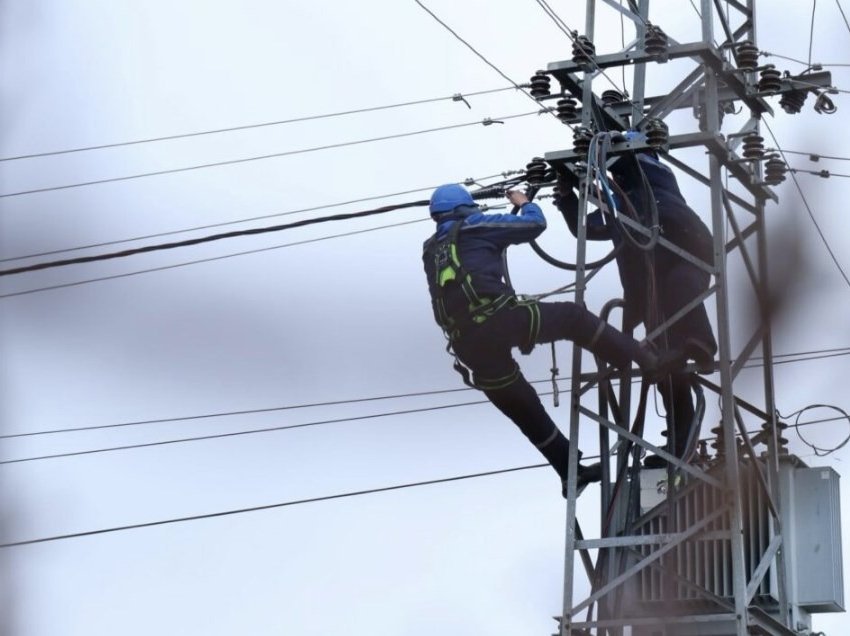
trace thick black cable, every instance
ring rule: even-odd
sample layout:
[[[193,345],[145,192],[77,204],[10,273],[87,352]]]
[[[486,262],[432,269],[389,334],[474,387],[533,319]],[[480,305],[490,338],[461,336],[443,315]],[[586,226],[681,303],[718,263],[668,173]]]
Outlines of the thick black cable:
[[[6,198],[111,183],[184,172],[264,160],[370,143],[462,128],[479,125],[488,125],[496,121],[502,122],[512,119],[539,114],[540,110],[494,118],[488,118],[483,120],[450,125],[377,137],[325,145],[282,152],[203,164],[102,179],[57,186],[53,186],[0,194],[0,198]]]
[[[271,246],[189,261],[163,266],[72,282],[46,286],[4,294],[0,295],[0,299],[22,296],[40,292],[60,289],[98,282],[124,278],[142,274],[169,270],[191,265],[200,264],[253,254],[323,241],[331,239],[345,237],[386,229],[399,227],[417,223],[430,222],[430,217],[418,219],[336,234]]]
[[[307,212],[339,207],[352,204],[433,190],[437,185],[366,197],[340,202],[257,216],[229,221],[198,226],[109,241],[67,248],[53,250],[0,259],[1,263],[53,255],[57,254],[109,246],[168,236],[202,230],[292,215]],[[501,175],[497,174],[470,180],[474,182],[490,179]]]
[[[842,276],[846,284],[850,287],[850,279],[839,262],[824,234],[819,225],[793,171],[791,175],[793,181],[804,204],[805,208],[832,260]],[[787,160],[773,132],[768,123],[764,120],[764,124],[771,136],[777,148],[782,155],[787,165]]]
[[[506,87],[466,93],[459,93],[450,96],[422,99],[380,106],[363,108],[317,115],[305,116],[294,118],[201,131],[177,134],[127,141],[27,154],[9,157],[0,158],[0,162],[4,162],[82,152],[173,140],[238,131],[325,119],[354,114],[358,114],[449,100],[456,101],[465,101],[465,98],[513,90],[517,87]]]
[[[144,246],[120,251],[38,263],[4,270],[0,270],[0,276],[5,276],[70,265],[87,263],[122,258],[139,254],[191,246],[227,239],[275,232],[327,222],[361,218],[403,209],[426,206],[430,203],[428,199],[416,201],[389,205],[369,210],[318,217],[277,225],[233,231],[178,241]]]
[[[515,472],[545,467],[549,464],[535,464],[530,465],[421,481],[363,490],[263,505],[195,515],[93,530],[4,543],[0,544],[0,548],[8,548],[97,535],[121,531],[166,525],[170,524],[221,517],[331,500],[398,490],[429,485],[440,484]]]

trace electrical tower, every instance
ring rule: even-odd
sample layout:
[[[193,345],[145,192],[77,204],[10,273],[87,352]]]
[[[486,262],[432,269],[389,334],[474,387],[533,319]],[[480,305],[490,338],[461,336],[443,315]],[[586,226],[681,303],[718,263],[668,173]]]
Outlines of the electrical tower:
[[[560,633],[624,635],[799,635],[811,632],[810,614],[819,611],[843,611],[836,475],[828,469],[810,469],[786,452],[775,408],[767,272],[766,203],[779,200],[771,187],[784,180],[787,167],[777,154],[766,153],[760,131],[761,118],[775,114],[770,102],[777,96],[785,113],[798,113],[809,93],[817,94],[816,107],[827,108],[831,75],[819,71],[793,76],[758,62],[755,0],[700,0],[701,41],[678,43],[648,21],[650,0],[603,1],[635,24],[637,38],[617,53],[597,54],[593,42],[598,2],[587,0],[584,34],[573,33],[573,59],[553,62],[532,78],[531,92],[544,106],[558,100],[551,110],[574,129],[574,148],[549,152],[543,158],[548,166],[569,170],[582,179],[589,179],[588,140],[601,130],[640,129],[647,141],[622,141],[611,146],[609,156],[652,148],[666,161],[704,185],[709,193],[714,262],[706,263],[659,237],[660,249],[670,249],[711,274],[713,281],[707,292],[646,334],[652,340],[699,303],[712,301],[719,349],[712,377],[693,374],[699,419],[703,418],[705,390],[718,396],[721,414],[713,453],[703,446],[695,462],[683,462],[642,437],[642,411],[631,425],[631,374],[612,377],[609,369],[582,369],[581,349],[573,349],[570,421],[571,469],[567,500],[565,578]],[[598,422],[603,470],[599,537],[586,537],[576,516],[575,477],[580,420]],[[727,260],[733,256],[742,262],[753,300],[762,317],[734,351],[730,325],[740,323],[730,307]],[[668,95],[646,96],[647,75],[666,70],[668,61],[691,60],[692,68]],[[743,366],[759,354],[764,363],[762,400],[752,403],[736,395],[736,381]],[[633,92],[628,99],[612,90],[596,96],[593,85],[608,68],[633,67]],[[579,222],[576,261],[576,303],[584,303],[585,286],[596,270],[586,262],[586,226]],[[664,118],[681,108],[693,111],[692,130],[669,130]],[[741,106],[751,114],[741,129],[720,134],[723,117]],[[806,542],[811,533],[822,533],[830,556],[806,554]],[[705,165],[691,165],[677,158],[677,149],[705,148]],[[577,600],[574,577],[578,558],[588,579],[590,594]],[[666,459],[667,468],[647,470],[639,460],[643,450]],[[580,187],[579,216],[587,212],[589,188]],[[822,576],[815,593],[805,577]],[[814,513],[806,507],[813,498],[823,502]],[[560,84],[560,93],[548,90],[552,77]],[[753,420],[759,424],[756,432],[747,431]],[[635,225],[633,231],[648,233],[650,229]],[[828,573],[811,569],[832,566]],[[596,391],[595,409],[588,405]]]

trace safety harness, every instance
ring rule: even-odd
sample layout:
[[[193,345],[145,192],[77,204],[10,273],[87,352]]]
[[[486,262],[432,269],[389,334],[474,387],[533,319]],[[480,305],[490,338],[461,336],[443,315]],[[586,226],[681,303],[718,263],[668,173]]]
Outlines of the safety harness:
[[[482,296],[475,289],[471,275],[462,264],[458,246],[458,237],[463,221],[454,221],[445,237],[437,241],[430,249],[433,256],[434,276],[432,291],[432,301],[435,318],[447,337],[446,349],[455,359],[454,367],[468,386],[482,390],[493,390],[513,384],[519,373],[518,367],[507,377],[490,379],[478,378],[471,380],[469,370],[461,362],[453,350],[453,344],[471,326],[482,324],[505,307],[526,307],[530,312],[531,318],[528,336],[520,351],[527,354],[533,349],[540,325],[540,313],[536,300],[519,300],[514,294],[504,293],[494,298]]]

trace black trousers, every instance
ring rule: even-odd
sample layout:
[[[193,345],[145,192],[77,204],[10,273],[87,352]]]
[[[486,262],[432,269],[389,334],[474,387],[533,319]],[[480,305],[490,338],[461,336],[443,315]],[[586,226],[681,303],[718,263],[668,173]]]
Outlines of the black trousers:
[[[534,444],[564,481],[567,477],[569,443],[544,408],[537,393],[522,374],[512,354],[512,348],[526,346],[533,321],[531,308],[521,305],[502,309],[482,324],[470,328],[453,344],[454,351],[461,361],[472,370],[474,380],[497,408],[515,423],[522,433]],[[637,342],[610,326],[588,310],[572,302],[542,302],[537,304],[540,318],[539,328],[534,343],[547,343],[560,340],[569,340],[590,351],[606,362],[620,368],[628,367],[633,360],[638,360],[642,354]]]
[[[709,287],[710,275],[682,259],[678,259],[657,276],[656,283],[661,322],[674,315],[679,309],[704,292]],[[694,419],[695,410],[691,390],[691,375],[673,374],[657,385],[665,408],[668,432],[674,438],[668,446],[677,457],[683,457],[691,430],[695,424]],[[717,350],[717,345],[704,304],[699,304],[679,320],[671,325],[656,341],[661,349],[678,349],[684,352],[685,357],[699,360],[713,357]]]

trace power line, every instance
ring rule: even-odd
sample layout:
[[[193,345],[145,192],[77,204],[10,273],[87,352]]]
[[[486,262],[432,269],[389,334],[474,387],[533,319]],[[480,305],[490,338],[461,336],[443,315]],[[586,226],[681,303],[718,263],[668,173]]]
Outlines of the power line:
[[[823,169],[819,171],[813,170],[789,167],[789,171],[792,173],[804,173],[813,175],[818,176],[823,178],[836,177],[850,177],[850,174],[845,174],[833,173],[828,170]]]
[[[819,67],[845,67],[850,66],[850,63],[815,63],[814,65],[805,61],[771,52],[765,51],[761,51],[759,55],[767,57],[775,57],[800,64],[810,68]]]
[[[425,206],[429,204],[428,199],[404,203],[387,205],[369,210],[318,217],[278,225],[237,230],[184,240],[150,245],[120,251],[38,263],[4,270],[0,270],[0,276],[5,276],[77,264],[88,263],[127,257],[144,253],[180,248],[232,238],[276,232],[321,223],[359,218],[415,207]]]
[[[176,168],[102,179],[63,185],[46,187],[0,194],[0,198],[6,198],[104,184],[204,169],[244,163],[339,148],[444,131],[479,125],[487,126],[495,123],[538,114],[541,110],[493,118],[486,118],[482,120],[413,131],[319,146],[263,155]]]
[[[501,77],[513,85],[516,89],[520,91],[536,104],[538,104],[538,100],[517,83],[489,60],[445,22],[436,15],[435,13],[419,0],[413,0],[418,5],[436,21],[491,68],[497,72]],[[548,109],[543,109],[548,113],[557,118],[557,115]]]
[[[807,212],[815,227],[822,241],[834,263],[844,279],[846,284],[850,287],[850,280],[838,260],[825,237],[801,188],[795,174],[792,171],[791,175],[798,192],[802,199]],[[783,153],[783,160],[787,161],[772,130],[766,120],[764,123],[780,153]]]
[[[0,439],[9,439],[56,434],[81,432],[157,424],[276,412],[320,407],[346,405],[388,400],[439,395],[472,391],[473,389],[464,386],[460,388],[430,390],[399,394],[394,394],[310,403],[237,410],[140,420],[80,427],[73,427],[0,435]],[[850,355],[850,346],[829,349],[815,350],[785,354],[773,354],[774,364],[781,364],[782,359],[792,362],[821,359],[826,354]],[[531,380],[530,384],[537,384],[551,382],[550,378]],[[567,382],[571,379],[567,377],[562,381]],[[753,358],[753,360],[763,360],[763,358]]]
[[[555,24],[574,44],[578,45],[574,32],[548,3],[546,0],[536,0],[537,3]],[[591,57],[591,63],[595,66],[597,71],[617,90],[620,88]],[[623,89],[625,95],[629,94],[625,88],[625,79]],[[643,22],[643,18],[637,13],[634,14]],[[625,66],[622,66],[623,72],[625,74]]]
[[[467,402],[379,413],[362,416],[355,416],[290,425],[285,425],[225,433],[220,433],[143,443],[36,456],[0,461],[0,465],[13,464],[129,450],[234,437],[255,434],[274,432],[331,424],[357,421],[470,406],[486,404],[488,399]],[[787,354],[782,357],[794,357],[783,361],[775,361],[774,364],[779,364],[814,360],[826,358],[850,355],[850,348],[842,349],[818,351],[809,357],[799,357],[806,354]],[[175,418],[168,420],[155,420],[152,422],[163,422],[212,417],[216,415],[206,415],[193,418]],[[744,365],[746,369],[764,367],[763,363]],[[551,395],[552,391],[538,393],[541,397]],[[107,428],[103,426],[75,430],[92,430],[96,428]],[[253,410],[253,412],[264,412],[277,409]],[[533,383],[547,382],[552,380],[538,380]],[[558,389],[569,394],[571,389]],[[134,423],[116,425],[127,426]],[[571,378],[564,378],[565,383]],[[140,424],[153,423],[149,422],[140,422]],[[842,353],[832,353],[839,350]]]
[[[148,273],[168,270],[186,266],[222,260],[239,256],[258,253],[312,243],[331,239],[351,236],[379,230],[399,227],[416,223],[421,223],[432,219],[425,218],[373,227],[361,230],[352,231],[261,248],[190,261],[169,265],[106,276],[24,290],[0,295],[1,299],[66,288],[92,283],[118,279]]]
[[[152,442],[94,449],[6,460],[0,461],[0,465],[3,465],[87,455],[168,445],[234,437],[254,434],[274,432],[338,423],[358,421],[433,411],[475,405],[486,404],[488,400],[481,400],[447,405],[435,406],[358,416],[317,421],[298,424],[286,425],[241,431],[205,435]],[[547,395],[550,393],[542,393],[539,395]]]
[[[836,5],[837,5],[842,17],[848,32],[850,32],[850,22],[848,22],[848,19],[841,5],[839,0],[836,0]]]
[[[363,490],[263,505],[167,519],[64,534],[9,542],[0,544],[0,549],[30,545],[137,529],[222,517],[332,500],[437,484],[447,483],[547,467],[546,463],[530,465],[421,481]],[[798,427],[820,423],[821,419],[797,424]],[[595,459],[599,456],[587,456],[586,459]],[[837,418],[828,418],[821,421],[830,421]]]
[[[456,93],[450,96],[422,99],[380,106],[368,107],[331,113],[308,116],[208,130],[154,137],[135,140],[40,152],[0,158],[0,162],[4,162],[105,149],[202,136],[208,135],[304,122],[384,110],[449,100],[467,102],[465,98],[513,90],[517,87],[507,87],[464,93]]]
[[[121,244],[214,228],[291,215],[301,213],[326,209],[375,200],[432,190],[437,186],[431,186],[366,197],[340,202],[274,213],[217,223],[209,224],[133,237],[47,251],[0,259],[0,263],[9,262],[52,255]],[[465,183],[470,184],[500,176],[500,174],[496,174],[483,177],[466,179]]]
[[[0,548],[9,548],[61,540],[91,536],[127,530],[138,529],[247,513],[331,500],[365,495],[430,485],[453,482],[515,472],[543,467],[549,464],[535,464],[511,468],[408,483],[310,498],[223,511],[120,526],[11,542],[0,544]]]
[[[816,9],[817,0],[813,0],[813,5],[812,10],[810,30],[810,40],[808,52],[808,65],[811,66],[812,53],[814,34],[814,29]]]
[[[823,155],[815,153],[806,152],[789,150],[782,151],[787,154],[805,155],[809,157],[811,161],[819,161],[820,159],[837,160],[846,161],[850,161],[850,157],[843,157]]]

